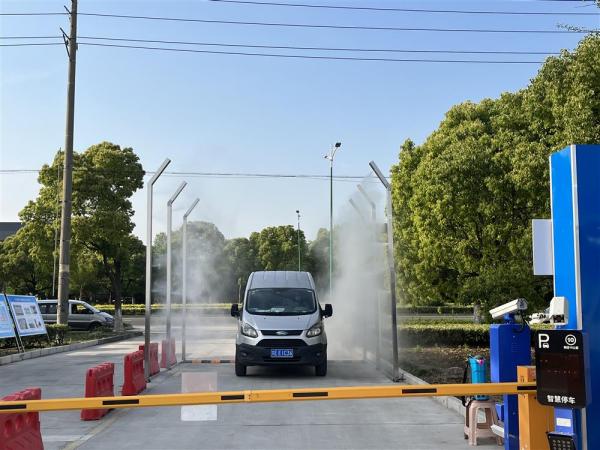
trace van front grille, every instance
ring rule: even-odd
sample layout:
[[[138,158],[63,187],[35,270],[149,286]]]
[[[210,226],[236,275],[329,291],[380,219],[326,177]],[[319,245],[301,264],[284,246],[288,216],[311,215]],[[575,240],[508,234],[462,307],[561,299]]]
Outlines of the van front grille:
[[[257,345],[258,347],[277,348],[285,348],[302,347],[307,345],[303,340],[299,339],[264,339],[259,341]]]
[[[280,336],[276,333],[281,332],[287,333],[281,336],[297,336],[301,335],[303,330],[261,330],[261,333],[265,336]]]

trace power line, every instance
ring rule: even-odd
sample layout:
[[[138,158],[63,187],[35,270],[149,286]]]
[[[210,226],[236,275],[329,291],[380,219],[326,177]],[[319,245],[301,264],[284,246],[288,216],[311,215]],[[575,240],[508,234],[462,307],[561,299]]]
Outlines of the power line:
[[[557,55],[561,52],[549,51],[527,51],[505,50],[451,50],[417,49],[377,48],[334,47],[301,46],[287,45],[257,44],[247,44],[225,43],[169,40],[145,39],[126,38],[95,36],[79,36],[80,39],[126,42],[170,44],[225,47],[244,48],[276,49],[297,50],[328,51],[353,52],[379,52],[402,53],[437,53],[460,54],[503,54],[510,55]],[[0,36],[0,39],[25,40],[26,39],[60,39],[60,36]],[[34,44],[18,44],[21,45],[36,45]],[[8,44],[4,46],[12,46]]]
[[[183,48],[173,48],[129,45],[96,43],[86,42],[79,42],[79,45],[132,49],[139,49],[157,51],[164,51],[190,53],[215,54],[241,56],[250,56],[297,59],[330,60],[362,61],[381,62],[412,62],[435,63],[456,63],[489,64],[540,64],[544,61],[527,61],[505,60],[460,60],[434,59],[408,58],[404,59],[396,58],[388,58],[337,56],[305,55],[241,52],[191,49]]]
[[[81,39],[143,43],[209,46],[243,48],[277,49],[296,50],[329,51],[352,52],[379,52],[402,53],[439,53],[462,54],[496,54],[519,55],[552,55],[560,54],[560,52],[520,51],[503,51],[483,50],[479,51],[461,50],[399,49],[390,48],[386,49],[364,48],[332,47],[299,46],[281,45],[238,44],[230,43],[199,42],[144,39],[121,38],[111,37],[85,36],[78,36]]]
[[[31,13],[0,13],[0,16],[44,16],[63,15],[68,15],[68,13],[64,12],[35,12]]]
[[[555,11],[549,12],[540,12],[500,11],[478,10],[431,9],[411,8],[385,7],[359,6],[296,3],[267,2],[247,0],[207,0],[211,2],[249,5],[258,6],[268,6],[285,7],[306,8],[323,9],[346,10],[393,12],[424,13],[464,14],[477,15],[528,15],[551,16],[598,16],[598,13],[573,12],[559,12]]]
[[[542,30],[520,29],[509,30],[503,29],[473,29],[451,28],[432,28],[410,27],[394,27],[372,26],[318,24],[294,23],[266,22],[242,21],[217,20],[190,18],[153,16],[145,16],[114,14],[95,13],[78,13],[82,16],[91,16],[95,17],[146,20],[202,23],[257,26],[282,27],[305,28],[328,29],[359,30],[382,31],[411,31],[434,32],[458,32],[481,33],[514,33],[537,34],[572,34],[576,33],[580,34],[590,32],[585,30]]]
[[[186,171],[166,171],[163,175],[175,177],[237,178],[243,179],[254,178],[279,179],[304,179],[329,180],[330,175],[324,174],[296,174],[274,173],[259,173],[237,172],[208,172]],[[34,169],[1,169],[0,174],[7,175],[30,174],[39,174],[42,170]],[[339,181],[354,181],[366,178],[364,175],[334,175],[333,178]],[[122,174],[123,172],[116,170],[95,169],[94,171],[106,174]],[[144,171],[145,176],[153,175],[156,172],[150,171]],[[85,169],[80,169],[74,168],[74,173],[87,171]]]
[[[34,46],[55,46],[59,45],[64,46],[64,43],[58,42],[56,43],[24,43],[4,44],[0,44],[0,47],[15,47]]]
[[[13,40],[34,39],[59,39],[62,37],[59,35],[54,35],[50,36],[0,36],[0,39]]]

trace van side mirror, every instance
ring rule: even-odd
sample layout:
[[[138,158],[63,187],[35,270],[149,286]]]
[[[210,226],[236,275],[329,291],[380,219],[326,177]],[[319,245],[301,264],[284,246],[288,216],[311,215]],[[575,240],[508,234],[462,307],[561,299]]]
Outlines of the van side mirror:
[[[230,313],[232,317],[239,317],[239,305],[236,303],[231,305],[231,309]]]
[[[322,313],[323,313],[323,317],[331,317],[333,314],[333,309],[331,304],[325,304],[325,306]]]

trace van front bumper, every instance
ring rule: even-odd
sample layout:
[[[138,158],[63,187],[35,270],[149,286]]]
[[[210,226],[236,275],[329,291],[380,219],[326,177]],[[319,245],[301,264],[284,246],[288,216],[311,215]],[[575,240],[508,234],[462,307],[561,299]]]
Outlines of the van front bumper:
[[[297,347],[285,347],[293,350],[293,358],[271,358],[271,349],[280,348],[282,347],[268,347],[256,346],[245,344],[236,344],[236,362],[247,366],[260,365],[266,366],[271,365],[318,365],[322,363],[326,360],[327,356],[326,350],[327,344],[319,344]]]

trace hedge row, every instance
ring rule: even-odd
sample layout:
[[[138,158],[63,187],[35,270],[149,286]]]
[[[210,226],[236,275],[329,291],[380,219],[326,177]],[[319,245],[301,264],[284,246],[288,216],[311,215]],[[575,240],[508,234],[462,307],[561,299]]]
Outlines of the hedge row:
[[[396,309],[399,315],[417,315],[426,314],[449,315],[473,315],[473,308],[469,306],[400,306]],[[231,307],[231,303],[213,303],[209,304],[188,304],[187,308],[191,310],[207,310],[211,311],[220,310],[227,310]],[[122,304],[122,310],[123,314],[130,315],[143,315],[145,311],[145,304]],[[115,308],[113,304],[100,304],[94,306],[101,311],[106,312],[113,315]],[[162,311],[166,306],[163,304],[152,304],[152,312]],[[171,306],[173,310],[181,309],[182,305],[178,303]]]
[[[415,321],[401,324],[398,328],[398,338],[400,347],[433,347],[437,346],[444,347],[458,347],[462,346],[471,347],[488,347],[490,342],[489,339],[489,324],[457,323],[452,323],[440,321],[438,322]],[[537,325],[532,327],[533,330],[551,328],[551,326]]]
[[[26,348],[40,348],[47,347],[49,343],[51,346],[58,345],[64,345],[70,329],[67,325],[51,324],[46,324],[47,337],[46,334],[20,337],[22,342]],[[11,348],[16,347],[16,343],[14,338],[0,340],[0,349]]]
[[[482,347],[489,346],[489,325],[465,323],[464,324],[452,323],[429,323],[425,324],[409,323],[399,325],[398,335],[399,343],[401,347],[414,347],[419,346],[424,347],[439,346],[456,347],[460,346],[477,347]]]
[[[405,315],[433,314],[446,315],[473,315],[473,306],[399,306],[397,309],[398,314]]]
[[[187,304],[187,310],[216,311],[223,310],[223,311],[227,310],[231,307],[231,303],[217,303],[213,304]],[[145,304],[122,304],[122,314],[127,315],[145,315]],[[93,306],[104,313],[114,314],[115,310],[115,306],[112,304],[98,304]],[[165,304],[153,304],[151,308],[151,312],[154,313],[165,310]],[[178,310],[183,308],[182,304],[172,304],[172,310]]]

